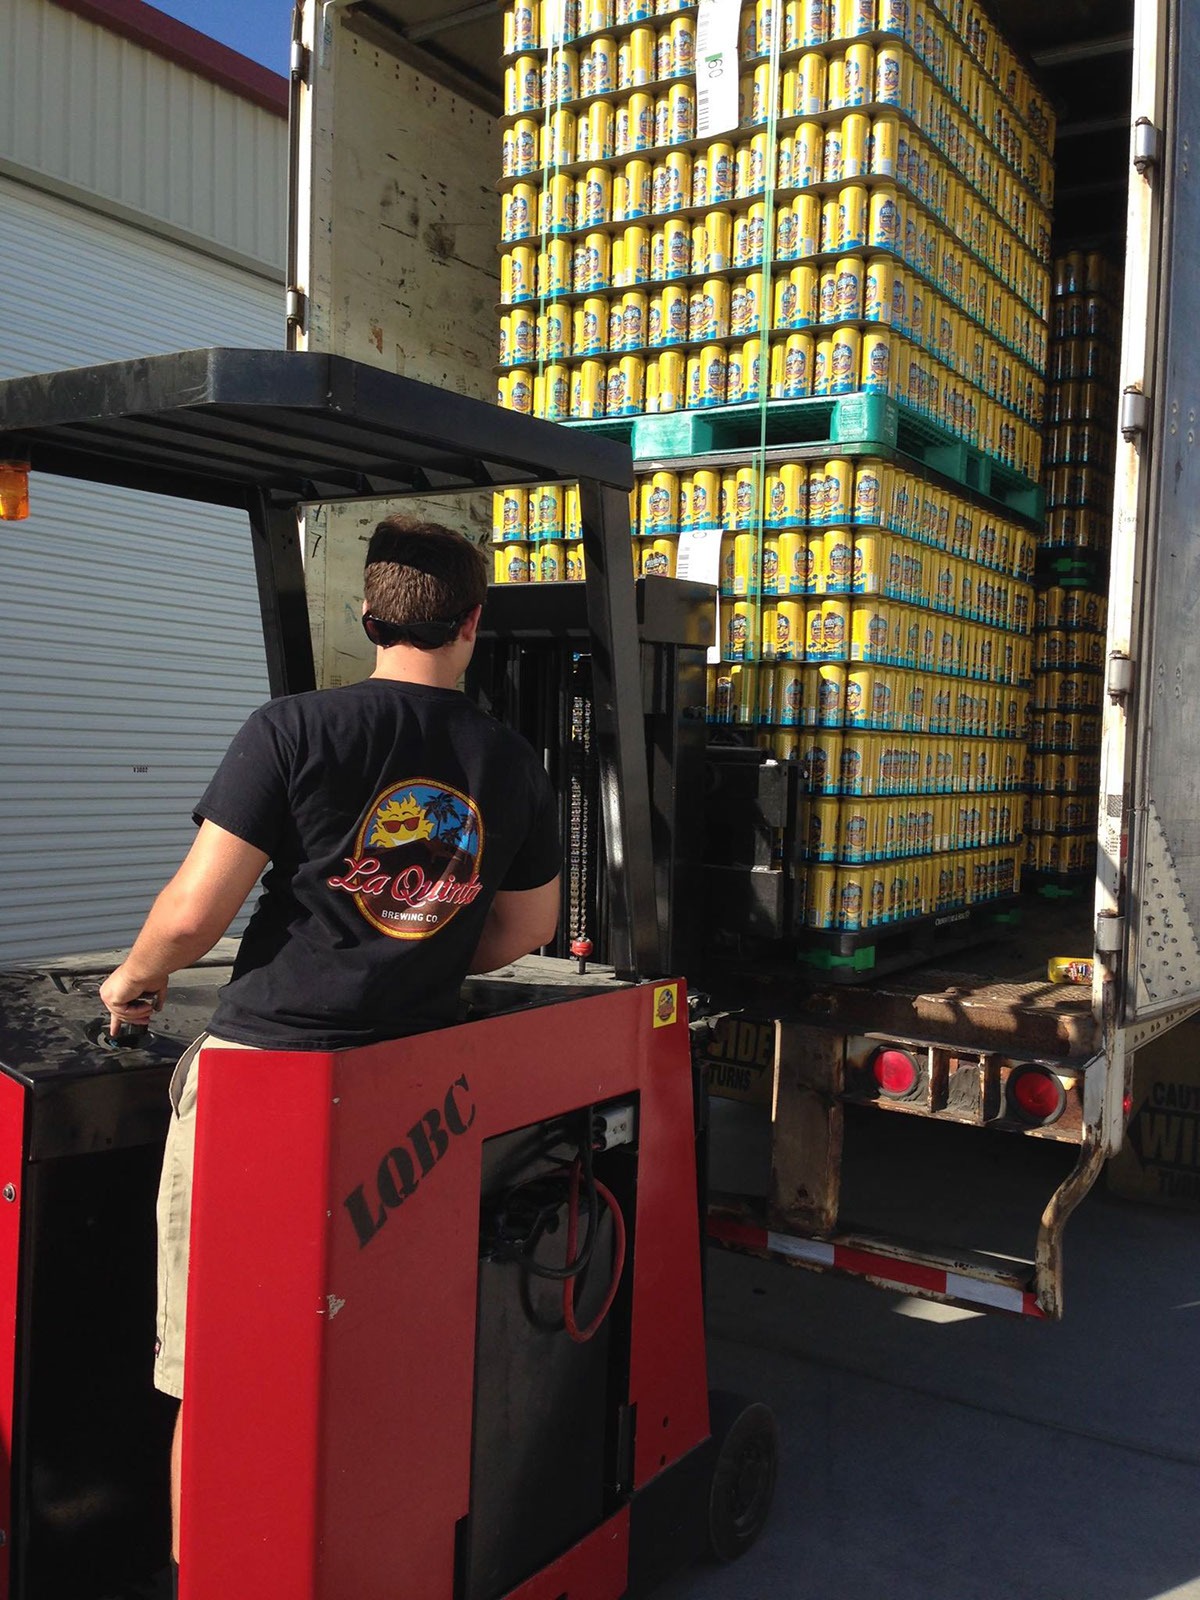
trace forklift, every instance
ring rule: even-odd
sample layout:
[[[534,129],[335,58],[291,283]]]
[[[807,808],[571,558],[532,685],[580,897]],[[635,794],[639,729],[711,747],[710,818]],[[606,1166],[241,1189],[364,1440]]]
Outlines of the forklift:
[[[703,661],[713,628],[711,588],[631,580],[629,450],[328,354],[213,349],[27,377],[0,384],[0,462],[245,510],[250,523],[272,695],[316,687],[297,513],[315,503],[492,491],[508,485],[579,482],[587,581],[490,601],[467,692],[524,727],[560,785],[568,853],[560,950],[466,982],[456,1026],[343,1053],[208,1051],[196,1155],[184,1429],[181,1596],[316,1600],[613,1600],[644,1594],[696,1554],[738,1557],[765,1525],[776,1478],[776,1432],[767,1407],[708,1391],[703,1320],[704,1095],[689,1052],[688,942],[695,937],[693,787],[703,756]],[[175,1408],[152,1389],[153,1207],[173,1063],[206,1022],[223,972],[219,955],[177,977],[151,1032],[110,1039],[96,991],[109,968],[69,959],[0,975],[0,1600],[90,1600],[135,1592],[167,1557],[167,1446]]]

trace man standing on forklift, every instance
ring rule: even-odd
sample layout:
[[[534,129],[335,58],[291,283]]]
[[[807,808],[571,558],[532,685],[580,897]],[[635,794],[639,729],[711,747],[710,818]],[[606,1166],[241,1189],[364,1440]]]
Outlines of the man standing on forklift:
[[[198,1071],[201,1047],[334,1051],[378,1042],[450,1024],[466,973],[491,971],[550,942],[557,925],[561,855],[555,793],[527,742],[476,709],[456,687],[473,651],[488,575],[482,552],[462,535],[442,526],[392,516],[379,524],[369,542],[364,577],[363,625],[377,652],[374,672],[362,683],[276,699],[255,711],[238,734],[194,813],[200,829],[182,866],[157,898],[129,955],[100,988],[113,1027],[144,1024],[163,1005],[170,974],[195,963],[222,937],[263,873],[262,890],[208,1031],[185,1052],[171,1080],[171,1118],[158,1203],[159,1281],[155,1385],[182,1399],[187,1268]],[[181,1431],[177,1420],[171,1460],[173,1576],[177,1582]]]

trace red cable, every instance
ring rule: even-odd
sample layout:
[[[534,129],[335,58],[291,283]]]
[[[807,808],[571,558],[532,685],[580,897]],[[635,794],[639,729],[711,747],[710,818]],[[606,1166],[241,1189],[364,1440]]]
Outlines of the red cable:
[[[563,1315],[567,1333],[576,1343],[586,1343],[594,1336],[609,1313],[619,1287],[625,1259],[626,1233],[624,1218],[616,1198],[606,1186],[597,1180],[593,1180],[596,1193],[606,1203],[612,1216],[614,1229],[612,1278],[601,1308],[591,1323],[581,1331],[577,1324],[575,1314],[575,1292],[577,1277],[565,1280],[563,1286]],[[568,1209],[566,1258],[569,1263],[575,1260],[578,1228],[581,1160],[577,1159],[572,1165]]]

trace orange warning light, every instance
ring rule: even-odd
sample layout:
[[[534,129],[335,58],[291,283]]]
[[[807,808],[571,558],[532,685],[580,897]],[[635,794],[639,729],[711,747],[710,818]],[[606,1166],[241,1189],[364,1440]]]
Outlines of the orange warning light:
[[[29,462],[0,461],[0,520],[23,520],[29,516],[29,503],[28,484]]]

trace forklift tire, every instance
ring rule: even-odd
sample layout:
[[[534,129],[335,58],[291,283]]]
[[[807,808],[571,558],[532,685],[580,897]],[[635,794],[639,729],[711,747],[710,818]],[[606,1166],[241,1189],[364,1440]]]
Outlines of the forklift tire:
[[[709,1392],[711,1430],[717,1453],[710,1484],[707,1523],[708,1547],[713,1559],[725,1563],[739,1558],[755,1542],[767,1521],[775,1490],[778,1456],[777,1428],[773,1414],[767,1406],[724,1391]]]

